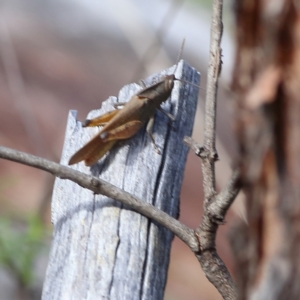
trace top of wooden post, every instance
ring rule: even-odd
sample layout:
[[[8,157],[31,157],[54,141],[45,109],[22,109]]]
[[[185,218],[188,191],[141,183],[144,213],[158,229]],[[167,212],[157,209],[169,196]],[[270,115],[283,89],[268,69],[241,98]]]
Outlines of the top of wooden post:
[[[49,299],[162,299],[166,280],[172,234],[167,230],[128,208],[102,195],[96,195],[72,182],[56,178],[52,202],[52,220],[54,227],[53,238],[42,298]],[[167,116],[157,111],[153,130],[155,141],[161,151],[161,155],[155,151],[150,139],[143,128],[132,138],[118,143],[113,149],[94,166],[86,167],[83,162],[72,166],[82,172],[95,175],[154,205],[174,217],[178,217],[180,191],[188,149],[182,141],[185,135],[191,136],[198,97],[198,88],[194,86],[200,84],[200,74],[181,59],[176,72],[176,78],[190,82],[194,85],[176,81],[170,98],[161,106],[176,117],[171,124]],[[72,154],[82,146],[100,130],[96,128],[82,128],[80,122],[76,120],[76,112],[70,110],[61,162],[66,165]],[[90,112],[88,119],[112,110],[115,102],[126,102],[142,87],[136,84],[130,84],[122,88],[117,98],[111,97],[103,103],[101,109]],[[147,86],[153,84],[162,76],[174,73],[174,67],[143,80]]]

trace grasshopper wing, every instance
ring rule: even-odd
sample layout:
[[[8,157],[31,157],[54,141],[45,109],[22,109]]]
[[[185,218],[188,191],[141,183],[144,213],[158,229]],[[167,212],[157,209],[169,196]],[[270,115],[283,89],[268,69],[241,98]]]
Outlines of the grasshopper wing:
[[[104,156],[106,152],[110,150],[118,140],[125,139],[132,137],[139,130],[142,125],[141,121],[131,121],[108,132],[101,133],[100,136],[98,135],[85,146],[93,142],[93,149],[84,159],[86,166],[91,166]],[[83,148],[82,149],[77,152],[80,152]]]
[[[104,156],[106,152],[108,152],[114,145],[117,141],[118,140],[111,140],[113,141],[109,141],[102,144],[101,148],[95,148],[84,160],[86,166],[91,166],[94,164]],[[99,136],[98,139],[100,140]]]
[[[112,146],[107,150],[105,148],[107,147],[106,142],[106,141],[101,138],[99,134],[98,133],[95,137],[79,150],[71,157],[68,164],[72,165],[79,162],[83,160],[87,160],[90,156],[95,156],[95,151],[99,152],[100,153],[105,152],[100,156],[102,157]]]
[[[137,120],[133,120],[110,131],[106,132],[98,133],[95,137],[79,150],[71,157],[69,161],[69,166],[84,160],[86,165],[89,166],[97,162],[107,152],[113,147],[117,140],[131,138],[141,127],[143,123]]]

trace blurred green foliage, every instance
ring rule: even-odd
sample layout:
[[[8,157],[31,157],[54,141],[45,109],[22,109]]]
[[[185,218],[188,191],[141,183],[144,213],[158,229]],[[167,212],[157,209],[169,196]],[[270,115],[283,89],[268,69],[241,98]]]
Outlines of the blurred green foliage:
[[[0,217],[0,265],[11,271],[21,285],[28,286],[34,280],[33,267],[34,261],[36,257],[44,247],[45,236],[47,233],[44,225],[38,216],[32,216],[27,219],[25,226],[15,221],[11,220],[7,217]]]

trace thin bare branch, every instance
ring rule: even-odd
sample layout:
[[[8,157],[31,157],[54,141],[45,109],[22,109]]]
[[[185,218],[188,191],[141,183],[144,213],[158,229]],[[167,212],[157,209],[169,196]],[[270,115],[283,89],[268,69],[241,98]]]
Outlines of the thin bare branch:
[[[197,229],[197,235],[200,246],[200,253],[196,255],[206,276],[211,283],[215,286],[220,293],[224,299],[229,300],[237,299],[238,297],[237,289],[232,279],[230,274],[221,258],[218,256],[215,243],[217,230],[218,228],[218,223],[213,220],[210,216],[209,212],[206,207],[205,210],[202,221],[200,225]]]
[[[204,138],[203,148],[191,138],[185,138],[185,143],[195,151],[195,152],[202,160],[203,185],[204,191],[204,212],[202,221],[196,231],[196,235],[198,239],[200,247],[200,252],[195,254],[199,261],[206,276],[209,280],[218,290],[224,299],[237,299],[237,289],[225,265],[217,253],[215,243],[218,225],[223,222],[227,210],[237,193],[236,185],[237,181],[236,177],[238,174],[234,173],[233,178],[221,193],[217,196],[215,185],[215,161],[219,159],[215,148],[216,134],[216,107],[217,99],[218,79],[221,69],[221,48],[220,46],[223,28],[222,19],[222,12],[223,0],[213,0],[213,11],[211,25],[211,34],[210,55],[208,71],[207,88],[205,111]]]
[[[207,211],[211,219],[218,224],[223,224],[226,213],[229,208],[236,197],[240,189],[241,185],[239,178],[239,174],[240,174],[239,170],[235,170],[232,174],[231,178],[225,187],[223,188],[221,192],[211,199],[207,206]],[[201,158],[205,159],[209,155],[208,151],[191,137],[185,136],[184,143],[195,152],[195,154]],[[216,160],[219,158],[217,156],[213,158]]]
[[[219,224],[223,224],[227,211],[233,202],[240,190],[241,186],[240,177],[240,173],[238,169],[232,173],[232,174],[231,178],[227,184],[209,205],[208,204],[207,210],[209,214],[211,219],[215,222]]]
[[[204,186],[205,202],[209,201],[215,194],[215,168],[214,164],[216,155],[215,143],[216,137],[216,110],[218,83],[218,79],[221,69],[221,49],[220,45],[223,31],[222,16],[223,0],[213,0],[213,12],[211,24],[211,31],[210,54],[208,70],[207,87],[205,106],[204,140],[204,147],[208,152],[207,158],[202,160]]]
[[[210,282],[212,282],[219,292],[220,292],[224,299],[229,300],[233,300],[237,299],[237,295],[235,285],[225,265],[221,259],[218,255],[215,249],[212,249],[208,251],[201,252],[201,256],[196,254],[196,256],[201,264],[203,270]]]
[[[215,223],[219,224],[223,224],[226,213],[229,208],[233,202],[240,190],[241,186],[240,177],[240,173],[237,168],[232,174],[231,178],[227,184],[222,190],[221,192],[211,199],[211,200],[207,205],[207,211],[210,217]],[[207,158],[208,154],[208,151],[191,137],[185,136],[184,141],[185,144],[194,151],[196,155],[203,159]],[[218,160],[217,156],[213,159]]]
[[[157,208],[139,199],[109,183],[96,177],[84,174],[76,170],[42,158],[22,152],[11,149],[6,147],[0,146],[0,158],[3,158],[43,170],[52,174],[53,175],[62,179],[69,179],[83,187],[88,189],[97,194],[101,194],[116,200],[128,206],[137,212],[155,221],[168,229],[190,247],[193,252],[197,252],[199,250],[198,243],[193,230],[183,224]]]
[[[194,151],[197,156],[202,157],[202,155],[205,151],[204,147],[202,146],[198,143],[192,138],[187,136],[185,136],[183,142],[190,148]]]
[[[192,138],[187,136],[185,136],[183,142],[190,148],[194,151],[196,155],[203,159],[209,157],[210,154],[208,150],[203,146],[202,146],[198,143]],[[215,155],[211,158],[215,161],[219,160],[218,155],[215,151]]]
[[[217,101],[218,79],[220,74],[221,68],[221,47],[220,47],[223,29],[222,14],[223,0],[213,0],[213,12],[211,24],[211,31],[210,54],[208,70],[207,87],[205,107],[205,113],[204,136],[204,146],[211,151],[215,151],[216,129],[216,105]]]

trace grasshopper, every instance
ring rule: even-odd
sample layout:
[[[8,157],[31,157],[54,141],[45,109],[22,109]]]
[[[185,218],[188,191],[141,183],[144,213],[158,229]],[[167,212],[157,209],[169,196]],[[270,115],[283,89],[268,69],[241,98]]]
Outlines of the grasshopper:
[[[159,106],[170,97],[174,85],[175,77],[176,68],[172,75],[164,76],[160,81],[148,87],[146,87],[133,96],[130,101],[126,103],[122,109],[116,109],[93,119],[88,119],[83,122],[82,126],[84,127],[103,126],[97,135],[71,157],[69,161],[69,165],[72,165],[81,161],[84,161],[86,166],[90,166],[94,164],[106,154],[115,144],[119,140],[127,139],[135,135],[144,124],[148,122],[146,130],[152,141],[156,150],[158,150],[152,133],[152,129],[154,122],[154,115],[157,109],[162,111],[170,118],[174,120],[173,116],[162,110],[163,109]],[[177,67],[179,59],[178,58],[176,66]],[[181,50],[182,52],[183,44]],[[179,56],[181,56],[181,51]]]
[[[110,150],[118,140],[127,139],[135,135],[144,124],[148,121],[147,127],[147,131],[156,149],[157,149],[152,132],[152,129],[154,121],[154,115],[157,109],[161,110],[160,105],[170,97],[174,84],[175,74],[165,76],[162,80],[161,80],[155,84],[143,89],[131,98],[129,102],[126,103],[122,109],[116,109],[96,118],[85,120],[82,125],[84,127],[103,126],[103,127],[96,136],[72,156],[69,161],[69,165],[77,163],[83,160],[88,167],[94,164]],[[165,112],[170,118],[174,118],[171,115]]]

